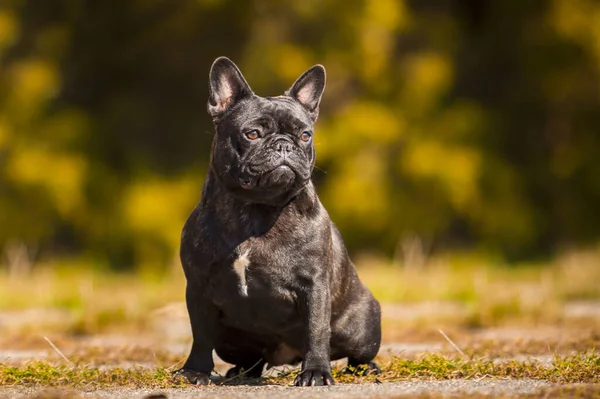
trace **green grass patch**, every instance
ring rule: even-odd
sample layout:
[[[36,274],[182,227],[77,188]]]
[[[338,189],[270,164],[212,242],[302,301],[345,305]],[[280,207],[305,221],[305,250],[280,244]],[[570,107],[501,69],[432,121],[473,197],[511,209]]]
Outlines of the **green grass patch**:
[[[360,376],[360,370],[350,373],[345,369],[334,369],[334,376],[336,381],[344,383],[377,382],[392,382],[408,380],[440,380],[463,379],[506,379],[539,379],[562,384],[575,383],[600,383],[600,357],[593,352],[566,357],[555,357],[550,367],[535,361],[518,362],[513,360],[500,362],[491,360],[477,359],[464,359],[433,354],[427,355],[411,360],[395,357],[386,363],[382,365],[382,374],[376,375]],[[285,384],[290,384],[297,375],[299,371],[294,371],[282,376],[268,379],[270,383]]]
[[[417,302],[425,300],[455,301],[465,303],[498,305],[497,313],[515,313],[521,311],[527,311],[529,307],[538,308],[541,303],[547,307],[549,301],[553,304],[575,299],[600,299],[600,288],[596,282],[600,277],[600,250],[595,250],[567,253],[543,264],[504,264],[484,257],[466,254],[450,254],[434,257],[418,267],[409,267],[398,264],[393,264],[377,257],[357,257],[356,262],[362,280],[371,288],[378,299],[390,302]]]
[[[551,365],[547,366],[534,361],[519,362],[515,361],[496,362],[491,360],[454,358],[437,355],[427,355],[414,360],[409,360],[396,357],[383,364],[381,374],[364,376],[348,373],[347,369],[337,368],[333,371],[336,381],[342,383],[364,383],[415,380],[488,379],[504,378],[521,379],[540,379],[562,384],[583,383],[600,383],[600,356],[593,352],[566,357],[555,357]],[[112,387],[133,387],[156,388],[181,387],[186,385],[183,380],[172,376],[170,369],[160,367],[156,368],[119,368],[103,369],[85,366],[76,366],[56,365],[44,362],[38,362],[19,366],[0,365],[0,386],[29,386],[66,387],[92,389]],[[252,383],[267,384],[290,385],[298,373],[297,369],[276,377],[267,377]],[[243,379],[235,380],[229,379],[214,382],[230,384],[249,383]]]
[[[77,388],[129,387],[142,388],[160,388],[184,386],[184,382],[180,379],[173,378],[170,371],[164,368],[155,368],[151,369],[137,368],[124,369],[120,368],[106,369],[87,367],[74,367],[63,365],[55,365],[44,362],[37,362],[15,367],[0,365],[0,386],[15,386],[19,385],[32,386],[56,387],[61,386]]]

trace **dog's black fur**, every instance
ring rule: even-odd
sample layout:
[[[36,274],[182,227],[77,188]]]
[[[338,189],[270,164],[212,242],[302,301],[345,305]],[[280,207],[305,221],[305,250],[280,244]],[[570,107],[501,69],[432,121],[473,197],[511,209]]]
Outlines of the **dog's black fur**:
[[[318,64],[305,72],[283,96],[262,98],[253,93],[238,68],[228,58],[220,57],[213,63],[210,73],[210,95],[208,109],[214,120],[216,132],[212,148],[210,167],[199,203],[184,226],[180,254],[187,281],[186,298],[193,334],[193,343],[190,355],[180,373],[193,383],[207,385],[213,366],[212,349],[225,361],[236,365],[227,374],[232,377],[244,369],[249,377],[259,377],[265,364],[274,365],[302,363],[302,370],[295,383],[300,386],[334,384],[329,361],[346,357],[350,366],[366,365],[368,370],[378,371],[377,365],[372,362],[379,349],[381,336],[379,304],[359,279],[338,231],[320,202],[310,179],[315,159],[312,136],[321,96],[325,86],[325,69]]]

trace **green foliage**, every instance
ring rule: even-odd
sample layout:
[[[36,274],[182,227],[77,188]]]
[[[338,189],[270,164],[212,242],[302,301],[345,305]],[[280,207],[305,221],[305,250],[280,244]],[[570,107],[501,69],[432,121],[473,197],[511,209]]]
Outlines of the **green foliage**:
[[[237,61],[258,95],[282,93],[300,73],[315,62],[326,65],[329,80],[315,137],[319,169],[314,172],[323,201],[353,250],[375,250],[391,255],[401,238],[412,233],[435,245],[436,249],[479,247],[512,256],[547,254],[557,246],[593,242],[600,234],[600,135],[600,46],[600,5],[591,0],[520,2],[446,2],[436,5],[406,0],[344,1],[236,2],[232,0],[93,2],[7,0],[0,8],[0,248],[20,243],[44,256],[75,254],[95,257],[114,267],[162,268],[176,256],[180,228],[197,200],[208,163],[212,126],[205,111],[208,66],[216,56],[227,55]]]

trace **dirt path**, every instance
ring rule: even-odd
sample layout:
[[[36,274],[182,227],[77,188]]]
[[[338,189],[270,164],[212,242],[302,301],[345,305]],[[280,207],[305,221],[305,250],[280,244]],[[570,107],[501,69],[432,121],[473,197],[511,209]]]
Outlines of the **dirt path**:
[[[37,325],[46,312],[30,310],[23,312],[0,312],[0,362],[9,365],[20,365],[32,361],[64,362],[42,337],[49,335],[68,357],[101,369],[138,367],[151,368],[174,365],[184,359],[189,349],[190,339],[189,323],[182,304],[173,304],[158,312],[146,330],[147,334],[130,334],[94,335],[83,337],[66,336],[39,328],[32,334],[2,334],[3,328],[7,331],[17,323],[18,327]],[[356,384],[341,384],[331,387],[300,388],[277,385],[246,385],[176,388],[157,390],[119,388],[91,391],[67,390],[51,390],[41,387],[0,387],[0,398],[163,398],[240,398],[244,397],[267,398],[339,398],[434,397],[460,396],[468,394],[511,397],[538,393],[558,385],[540,380],[500,380],[487,377],[483,379],[391,382]],[[557,326],[518,326],[472,330],[446,330],[459,347],[498,362],[513,360],[520,362],[535,361],[547,366],[552,361],[554,354],[569,355],[597,347],[600,342],[598,323],[588,328]],[[391,356],[413,359],[427,353],[456,354],[455,350],[439,331],[437,323],[415,328],[405,328],[413,314],[426,312],[420,308],[416,310],[407,306],[384,304],[385,319],[399,324],[389,324],[384,333],[385,339],[380,352],[382,359]],[[588,309],[573,306],[573,312],[595,320]],[[222,374],[231,366],[215,358],[216,371]],[[443,304],[449,311],[457,312],[455,305]],[[435,307],[430,306],[425,309],[432,314]],[[50,313],[54,317],[59,318],[58,312]],[[591,388],[600,391],[600,385]]]

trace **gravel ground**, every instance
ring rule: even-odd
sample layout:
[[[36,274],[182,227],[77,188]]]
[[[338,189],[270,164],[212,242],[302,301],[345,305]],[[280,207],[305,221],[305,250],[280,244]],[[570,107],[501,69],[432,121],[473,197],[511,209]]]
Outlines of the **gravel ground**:
[[[552,384],[537,380],[454,380],[450,381],[412,381],[393,383],[371,384],[340,384],[329,387],[321,387],[303,388],[280,386],[218,386],[182,388],[153,391],[149,390],[125,388],[119,389],[101,390],[92,392],[62,391],[65,396],[89,398],[167,398],[172,399],[209,398],[279,398],[283,397],[287,399],[320,398],[379,398],[405,396],[412,396],[424,394],[430,395],[453,396],[476,393],[487,395],[500,395],[507,396],[536,393],[543,388],[552,386]],[[39,389],[23,388],[0,388],[0,398],[23,398],[42,393]],[[60,397],[59,391],[46,391],[46,397]],[[52,396],[51,392],[59,395]]]

